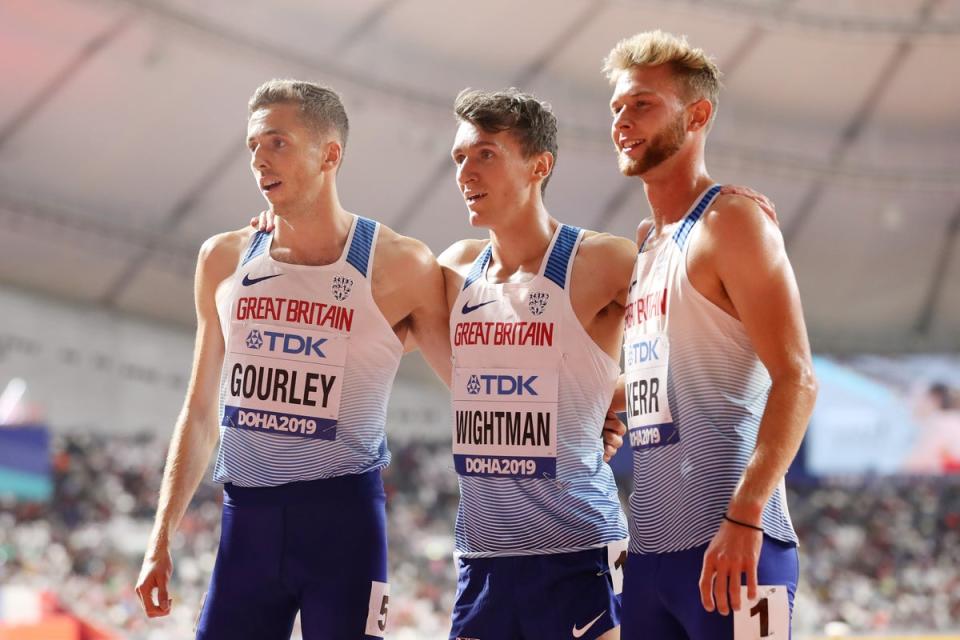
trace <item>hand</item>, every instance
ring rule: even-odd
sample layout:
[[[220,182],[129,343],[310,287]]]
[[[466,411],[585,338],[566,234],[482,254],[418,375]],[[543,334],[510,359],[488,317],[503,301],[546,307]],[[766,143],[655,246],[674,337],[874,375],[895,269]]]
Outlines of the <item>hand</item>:
[[[167,590],[173,567],[171,556],[168,550],[164,550],[153,557],[149,555],[145,557],[135,591],[148,618],[167,616],[171,612],[172,601]],[[154,589],[157,589],[157,600],[154,602]]]
[[[774,223],[779,224],[774,203],[764,195],[748,187],[739,185],[724,185],[720,191],[720,195],[736,195],[748,198],[754,200],[763,211]]]
[[[626,433],[626,427],[620,420],[614,412],[608,411],[602,433],[604,444],[604,461],[609,462],[623,444],[623,437]]]
[[[274,230],[275,226],[275,215],[270,209],[262,212],[257,216],[251,218],[250,225],[259,231],[270,232]]]
[[[745,573],[747,577],[748,597],[752,600],[757,596],[757,569],[763,538],[762,532],[724,520],[719,530],[710,543],[705,553],[702,571],[699,584],[702,603],[706,611],[711,612],[716,608],[722,615],[727,615],[730,609],[728,601],[734,611],[740,611],[741,576]]]

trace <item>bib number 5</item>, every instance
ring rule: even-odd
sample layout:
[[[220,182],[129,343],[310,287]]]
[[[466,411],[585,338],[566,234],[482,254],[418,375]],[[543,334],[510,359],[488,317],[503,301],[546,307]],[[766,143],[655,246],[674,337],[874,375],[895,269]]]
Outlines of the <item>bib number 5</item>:
[[[371,589],[365,633],[367,635],[381,638],[385,637],[387,623],[389,596],[389,584],[381,582],[373,581],[371,584]]]

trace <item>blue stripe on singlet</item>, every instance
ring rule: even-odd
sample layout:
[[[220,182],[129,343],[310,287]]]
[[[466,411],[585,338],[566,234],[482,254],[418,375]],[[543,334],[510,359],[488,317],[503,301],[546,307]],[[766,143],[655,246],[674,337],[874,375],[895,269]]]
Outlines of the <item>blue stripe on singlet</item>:
[[[364,277],[368,276],[368,268],[369,260],[372,248],[374,235],[377,223],[366,218],[358,217],[356,223],[353,237],[346,261],[355,267]]]
[[[545,269],[544,275],[560,287],[565,289],[569,261],[581,229],[577,227],[562,225],[556,241],[552,250]]]

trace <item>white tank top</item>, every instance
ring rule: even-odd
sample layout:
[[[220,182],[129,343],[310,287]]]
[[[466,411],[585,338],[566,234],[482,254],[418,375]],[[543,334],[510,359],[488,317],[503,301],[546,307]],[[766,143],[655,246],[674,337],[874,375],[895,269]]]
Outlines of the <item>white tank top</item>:
[[[370,279],[379,223],[355,216],[342,256],[331,265],[311,266],[277,262],[270,257],[271,233],[255,233],[229,285],[216,300],[226,347],[220,387],[220,445],[214,469],[214,481],[245,486],[268,486],[366,472],[386,466],[390,460],[384,429],[389,394],[404,348],[372,298]]]
[[[696,223],[722,188],[716,184],[700,195],[687,216],[667,227],[655,243],[642,243],[628,297],[625,327],[624,358],[629,442],[633,450],[634,488],[629,501],[631,516],[631,553],[662,553],[689,549],[709,542],[718,530],[733,493],[755,447],[759,426],[770,388],[770,379],[741,323],[705,298],[689,281],[686,266],[687,251],[699,228]],[[784,486],[782,480],[764,509],[762,523],[767,533],[778,540],[793,542],[797,540],[787,508]]]
[[[538,274],[525,283],[489,283],[485,276],[492,252],[489,244],[475,261],[452,310],[450,322],[454,367],[452,386],[454,416],[453,451],[461,492],[456,528],[456,550],[465,557],[551,554],[593,548],[626,538],[626,524],[610,467],[603,462],[602,427],[620,367],[594,343],[575,315],[569,297],[570,271],[583,233],[578,228],[559,225]]]

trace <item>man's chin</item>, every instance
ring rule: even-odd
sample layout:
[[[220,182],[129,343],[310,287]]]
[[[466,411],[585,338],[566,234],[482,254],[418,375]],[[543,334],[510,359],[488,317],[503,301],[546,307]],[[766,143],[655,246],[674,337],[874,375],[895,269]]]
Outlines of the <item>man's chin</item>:
[[[483,216],[474,211],[469,211],[468,220],[470,226],[475,227],[481,228],[486,226],[484,223]]]
[[[618,160],[618,166],[621,173],[627,177],[637,177],[642,175],[645,171],[645,169],[640,162],[630,159],[624,160],[622,156]]]

